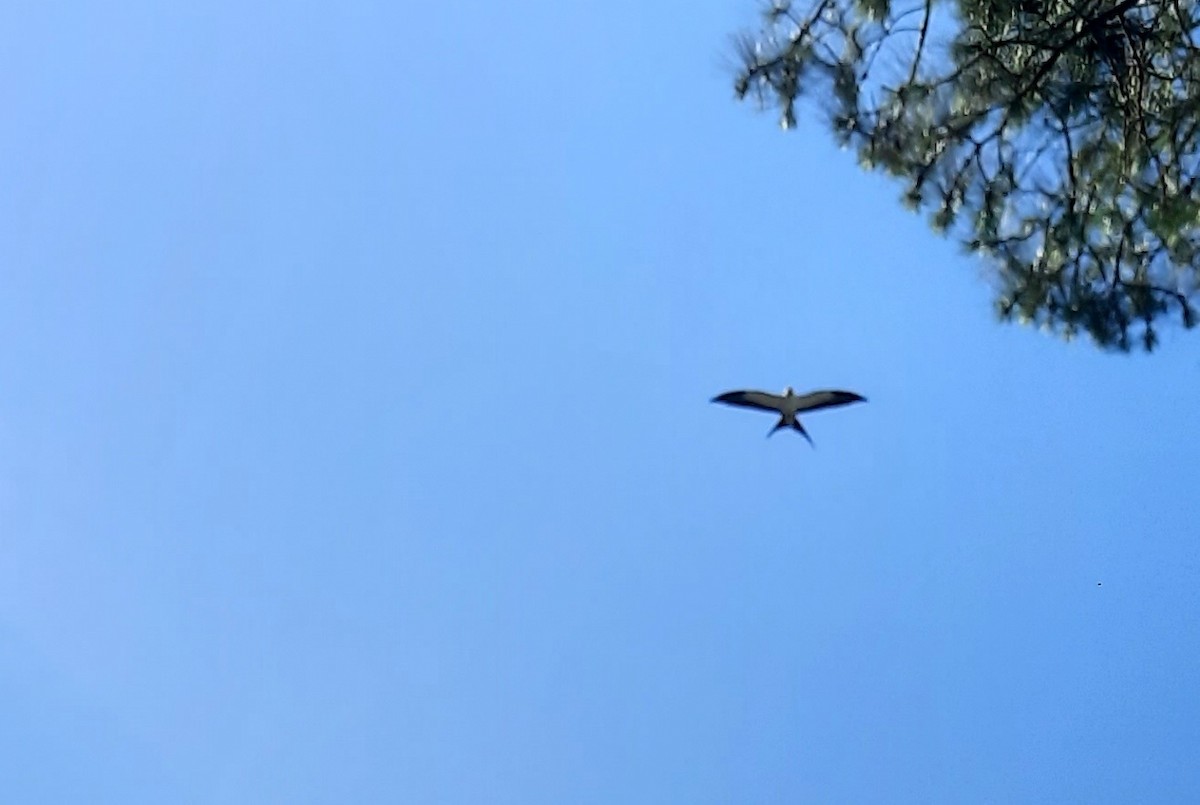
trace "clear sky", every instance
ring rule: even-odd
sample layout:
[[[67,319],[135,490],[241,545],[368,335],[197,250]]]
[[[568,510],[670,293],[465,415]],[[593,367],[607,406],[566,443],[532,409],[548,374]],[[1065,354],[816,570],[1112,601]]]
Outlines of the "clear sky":
[[[0,789],[11,803],[921,803],[1200,802],[1199,334],[1166,331],[1160,354],[1116,356],[994,321],[983,270],[898,205],[899,188],[859,170],[810,119],[790,134],[731,96],[728,34],[754,19],[752,0],[460,3],[9,3],[0,23],[0,342]],[[771,417],[707,402],[728,388],[851,388],[871,402],[808,417],[815,450],[792,432],[765,439]]]

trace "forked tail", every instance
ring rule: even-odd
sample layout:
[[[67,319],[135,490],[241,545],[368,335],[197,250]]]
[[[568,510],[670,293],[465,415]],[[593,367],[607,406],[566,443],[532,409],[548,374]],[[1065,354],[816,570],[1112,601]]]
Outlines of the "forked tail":
[[[778,430],[790,427],[800,433],[815,450],[815,445],[809,435],[801,424],[798,418],[794,418],[790,423],[787,418],[782,416],[776,424],[767,434],[768,439]]]

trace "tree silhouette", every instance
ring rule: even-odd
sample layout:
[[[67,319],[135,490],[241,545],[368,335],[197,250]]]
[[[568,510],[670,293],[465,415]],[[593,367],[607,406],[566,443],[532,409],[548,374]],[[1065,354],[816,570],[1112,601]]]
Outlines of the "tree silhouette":
[[[986,256],[997,267],[999,313],[1044,325],[1069,337],[1083,330],[1104,347],[1128,350],[1132,339],[1153,350],[1160,317],[1178,317],[1187,328],[1196,323],[1192,301],[1200,284],[1200,111],[1200,0],[920,0],[903,4],[885,0],[812,0],[803,5],[780,1],[766,10],[760,30],[740,36],[737,95],[779,105],[785,129],[795,126],[799,99],[809,95],[823,107],[838,142],[855,149],[864,167],[881,169],[905,181],[905,202],[930,212],[934,229],[958,236],[969,250]]]

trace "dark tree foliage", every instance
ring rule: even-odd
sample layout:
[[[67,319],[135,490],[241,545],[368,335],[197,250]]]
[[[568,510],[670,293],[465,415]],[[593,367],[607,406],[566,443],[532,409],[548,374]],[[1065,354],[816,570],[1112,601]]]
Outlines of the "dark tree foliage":
[[[765,11],[763,28],[738,40],[742,65],[735,85],[740,98],[750,95],[781,107],[784,128],[795,126],[798,100],[807,95],[822,102],[839,142],[855,149],[864,166],[882,169],[904,181],[906,202],[930,211],[934,229],[954,234],[997,267],[999,313],[1040,324],[1069,336],[1085,330],[1102,346],[1127,350],[1132,340],[1152,350],[1161,317],[1176,318],[1189,328],[1196,322],[1192,304],[1200,283],[1200,0],[805,0],[804,4],[781,1]]]

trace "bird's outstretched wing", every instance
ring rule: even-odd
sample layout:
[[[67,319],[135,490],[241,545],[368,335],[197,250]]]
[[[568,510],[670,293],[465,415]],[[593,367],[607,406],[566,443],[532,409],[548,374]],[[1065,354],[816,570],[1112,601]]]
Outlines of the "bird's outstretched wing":
[[[752,408],[769,411],[780,412],[782,409],[784,398],[778,395],[757,391],[740,390],[727,392],[712,398],[711,402],[718,402],[730,405]]]
[[[857,402],[865,402],[866,398],[852,392],[836,390],[823,390],[809,393],[801,396],[796,400],[798,412],[810,411],[839,406]]]

